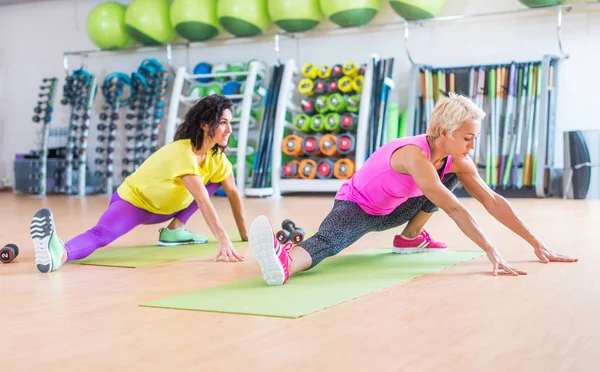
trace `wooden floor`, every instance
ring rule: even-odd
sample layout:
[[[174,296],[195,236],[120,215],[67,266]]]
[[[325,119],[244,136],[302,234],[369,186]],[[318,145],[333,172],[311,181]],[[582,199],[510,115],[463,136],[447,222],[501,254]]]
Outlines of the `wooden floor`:
[[[461,199],[510,263],[530,273],[523,277],[492,276],[486,256],[298,319],[287,319],[138,307],[140,303],[259,275],[259,268],[248,250],[245,263],[212,263],[212,255],[138,269],[67,265],[51,275],[38,274],[33,265],[33,250],[28,231],[30,219],[39,207],[52,207],[60,236],[64,241],[94,225],[109,200],[102,196],[37,198],[0,192],[0,244],[16,243],[22,252],[12,264],[0,265],[0,371],[115,371],[140,369],[146,371],[425,371],[598,371],[600,367],[600,248],[599,244],[600,201],[512,200],[520,215],[552,249],[581,258],[576,264],[539,264],[530,247],[494,220],[471,199]],[[246,200],[248,222],[261,213],[277,221],[292,216],[301,227],[314,231],[332,206],[332,196]],[[427,228],[433,237],[448,242],[451,249],[473,249],[477,248],[443,212],[435,214]],[[158,226],[145,226],[117,241],[113,247],[156,242]],[[390,246],[394,231],[367,235],[348,251]],[[226,198],[215,198],[216,207],[227,230],[236,229]],[[208,231],[199,213],[190,220],[189,229],[199,232]]]

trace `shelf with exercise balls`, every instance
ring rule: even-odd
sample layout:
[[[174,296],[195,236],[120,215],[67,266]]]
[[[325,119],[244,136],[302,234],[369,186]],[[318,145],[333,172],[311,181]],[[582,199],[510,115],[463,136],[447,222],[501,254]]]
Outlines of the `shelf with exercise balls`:
[[[176,35],[175,29],[171,23],[170,14],[171,4],[169,0],[133,0],[131,4],[127,7],[125,15],[125,23],[129,34],[135,40],[141,44],[147,46],[161,45],[170,43],[175,39]]]
[[[86,23],[86,27],[88,35],[93,43],[99,48],[103,50],[111,50],[125,48],[133,46],[134,40],[130,35],[125,22],[125,16],[127,8],[125,5],[115,2],[104,2],[92,9],[87,18]]]
[[[210,95],[221,94],[232,100],[233,104],[232,112],[234,117],[232,124],[233,133],[230,137],[230,144],[227,156],[233,164],[237,187],[243,195],[249,181],[251,164],[256,151],[251,142],[257,137],[256,133],[259,129],[257,124],[266,92],[263,86],[266,78],[266,65],[257,59],[244,62],[226,63],[218,63],[198,62],[191,71],[183,66],[176,69],[169,105],[165,131],[165,143],[172,142],[177,129],[190,106],[203,97]]]
[[[268,10],[270,18],[278,27],[287,32],[305,32],[313,29],[325,18],[320,6],[319,0],[268,0]]]
[[[410,21],[434,18],[439,16],[447,2],[447,0],[389,0],[392,9],[402,18]]]
[[[250,37],[260,35],[266,32],[270,27],[272,23],[267,8],[267,0],[218,0],[217,10],[219,21],[225,30],[236,37]]]
[[[366,25],[376,16],[380,9],[383,0],[320,0],[320,7],[326,17],[332,22],[342,27],[357,27]]]
[[[294,192],[336,192],[344,181],[351,177],[357,169],[357,163],[364,163],[364,155],[366,132],[366,116],[361,120],[362,111],[370,97],[372,65],[341,61],[330,65],[317,65],[313,63],[307,63],[301,66],[294,79],[293,107],[297,108],[293,114],[292,122],[279,125],[276,129],[276,137],[280,140],[273,143],[279,170],[276,174],[276,195]]]
[[[481,132],[475,143],[475,149],[471,155],[484,182],[500,194],[511,197],[545,197],[553,194],[554,180],[552,150],[554,146],[556,127],[555,120],[559,58],[547,56],[540,61],[501,63],[493,65],[459,66],[434,67],[421,65],[413,67],[409,88],[409,100],[407,120],[408,135],[425,134],[435,103],[441,98],[451,92],[468,96],[487,113],[482,123]],[[466,195],[465,190],[459,187],[456,194]]]
[[[517,0],[522,4],[531,8],[535,8],[546,7],[561,5],[565,3],[565,0]]]
[[[222,32],[223,28],[219,20],[217,9],[217,0],[174,0],[171,6],[170,13],[170,17],[171,23],[178,35],[191,42],[197,42],[209,40],[215,38]]]

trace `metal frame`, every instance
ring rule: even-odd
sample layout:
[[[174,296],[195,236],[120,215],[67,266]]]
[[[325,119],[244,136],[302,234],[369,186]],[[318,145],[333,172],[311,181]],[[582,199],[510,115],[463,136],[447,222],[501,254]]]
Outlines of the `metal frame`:
[[[278,197],[285,193],[300,192],[326,192],[330,193],[337,192],[341,186],[347,180],[337,179],[281,179],[281,150],[283,138],[283,129],[286,124],[283,119],[277,123],[275,129],[275,134],[276,138],[273,144],[274,161],[272,173],[273,177],[272,184],[274,189],[273,196]],[[376,55],[372,55],[368,63],[361,95],[361,101],[359,110],[356,137],[355,160],[355,172],[364,165],[365,159],[369,123],[370,99],[372,88],[373,62],[373,58],[380,58]],[[291,103],[289,99],[283,103],[279,102],[281,110],[278,114],[284,116],[286,111],[284,105],[287,106]],[[290,78],[289,84],[292,84],[293,74]],[[294,68],[294,72],[297,72],[297,68]]]
[[[259,72],[259,63],[255,61],[250,63],[249,71],[239,72],[233,72],[202,74],[191,74],[187,72],[187,67],[181,66],[176,69],[165,130],[166,136],[164,143],[167,144],[173,142],[177,126],[182,123],[179,117],[180,104],[190,105],[199,98],[186,96],[182,94],[185,82],[191,82],[198,78],[202,77],[247,76],[244,94],[240,95],[225,95],[232,100],[242,101],[242,108],[239,122],[238,145],[237,149],[229,149],[235,151],[238,159],[236,166],[237,177],[236,178],[236,184],[242,196],[244,193],[246,181],[245,176],[246,167],[245,160],[247,153],[248,136],[250,124],[252,104],[254,98],[256,82]]]
[[[38,196],[46,196],[48,192],[47,189],[47,169],[49,146],[50,128],[52,117],[53,112],[51,111],[47,114],[51,115],[49,120],[44,122],[42,128],[42,132],[40,162],[40,175],[39,189]],[[55,86],[51,97],[48,101],[48,107],[54,109],[55,98],[57,94],[57,90],[59,81],[58,79],[54,82]]]

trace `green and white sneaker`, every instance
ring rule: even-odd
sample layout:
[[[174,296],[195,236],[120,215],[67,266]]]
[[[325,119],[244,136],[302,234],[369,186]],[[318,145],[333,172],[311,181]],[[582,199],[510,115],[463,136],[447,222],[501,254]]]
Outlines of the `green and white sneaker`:
[[[35,252],[35,262],[37,270],[44,274],[59,269],[62,265],[62,258],[64,250],[64,244],[60,238],[56,235],[52,212],[46,208],[42,208],[34,216],[30,226],[30,231],[33,241]]]
[[[160,232],[158,244],[160,246],[173,246],[191,244],[204,244],[208,242],[208,238],[204,236],[200,236],[193,233],[187,230],[184,225],[174,230],[170,230],[169,228],[162,228],[158,231]]]

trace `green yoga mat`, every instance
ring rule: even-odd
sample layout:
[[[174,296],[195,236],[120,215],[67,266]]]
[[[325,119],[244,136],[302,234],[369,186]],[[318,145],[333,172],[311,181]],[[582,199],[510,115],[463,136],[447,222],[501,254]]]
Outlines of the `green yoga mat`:
[[[451,251],[419,254],[401,255],[392,253],[390,249],[373,249],[367,251],[335,257],[324,261],[313,269],[294,276],[284,286],[272,287],[266,285],[261,276],[146,303],[139,306],[150,307],[257,315],[290,318],[297,318],[416,278],[482,256],[484,252],[476,251]]]
[[[195,244],[176,246],[168,246],[148,245],[97,250],[91,255],[81,260],[68,262],[74,264],[117,267],[130,268],[136,268],[158,264],[178,260],[218,253],[218,244],[214,238],[209,238],[209,242],[205,244]],[[248,242],[242,242],[238,234],[230,234],[234,237],[232,242],[235,249],[239,252],[239,248],[248,248]]]

